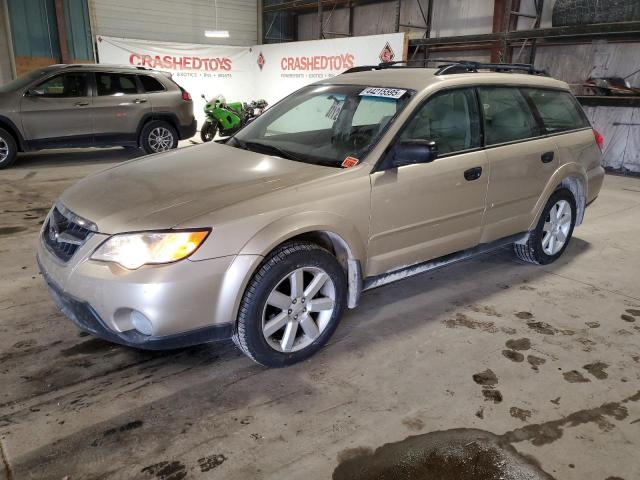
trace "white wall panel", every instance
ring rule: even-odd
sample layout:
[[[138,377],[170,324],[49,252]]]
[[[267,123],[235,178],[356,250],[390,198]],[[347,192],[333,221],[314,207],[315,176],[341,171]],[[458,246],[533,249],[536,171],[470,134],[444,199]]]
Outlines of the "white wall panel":
[[[448,1],[438,0],[434,0],[433,13],[433,21],[431,37],[437,37],[491,33],[493,21],[493,10],[494,0],[452,0]]]
[[[214,0],[91,0],[95,34],[99,34],[116,37],[175,42],[248,46],[257,43],[257,0],[217,0],[219,18],[218,29],[230,31],[230,39],[208,38],[204,36],[204,30],[214,30],[216,24]]]

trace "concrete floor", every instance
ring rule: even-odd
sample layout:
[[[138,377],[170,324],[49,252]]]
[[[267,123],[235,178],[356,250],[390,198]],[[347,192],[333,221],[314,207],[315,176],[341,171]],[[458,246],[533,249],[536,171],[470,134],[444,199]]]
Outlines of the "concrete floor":
[[[136,351],[84,336],[54,308],[37,270],[33,253],[39,227],[54,198],[78,178],[127,159],[127,151],[112,149],[24,155],[12,169],[0,172],[0,438],[5,479],[142,479],[361,478],[369,476],[343,473],[350,467],[374,464],[391,448],[402,449],[406,442],[427,442],[439,435],[486,436],[556,479],[639,479],[640,470],[640,179],[607,176],[603,190],[561,260],[548,267],[525,266],[505,250],[366,293],[359,309],[347,313],[329,346],[309,361],[284,370],[267,370],[252,363],[227,342],[162,353]],[[473,478],[446,474],[429,478]],[[375,478],[410,478],[394,475]]]

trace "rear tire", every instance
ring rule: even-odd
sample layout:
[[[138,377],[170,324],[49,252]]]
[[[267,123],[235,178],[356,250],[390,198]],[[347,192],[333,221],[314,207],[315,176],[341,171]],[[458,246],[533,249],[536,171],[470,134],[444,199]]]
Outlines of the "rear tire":
[[[266,258],[247,286],[240,306],[236,328],[233,339],[237,346],[252,360],[267,367],[284,367],[306,359],[318,351],[328,340],[335,330],[346,305],[347,289],[346,275],[342,267],[330,252],[313,243],[301,242],[290,242],[279,247]]]
[[[529,233],[526,243],[522,244],[514,244],[515,253],[520,259],[529,263],[544,265],[552,263],[560,257],[568,246],[575,225],[576,215],[576,203],[571,191],[564,187],[555,191],[551,196],[541,214],[535,229]]]
[[[8,168],[13,164],[17,155],[17,144],[12,134],[5,130],[0,127],[0,169]]]
[[[209,142],[214,139],[217,132],[217,125],[211,122],[207,121],[203,125],[201,129],[200,134],[202,142]]]
[[[141,133],[140,144],[147,154],[157,153],[166,151],[177,148],[178,142],[178,134],[175,128],[167,122],[162,120],[155,120],[147,123],[143,128]]]

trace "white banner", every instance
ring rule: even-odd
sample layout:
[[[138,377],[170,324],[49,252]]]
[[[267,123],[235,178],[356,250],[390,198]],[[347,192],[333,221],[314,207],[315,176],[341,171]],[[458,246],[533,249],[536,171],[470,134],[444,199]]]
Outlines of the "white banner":
[[[99,63],[140,66],[171,73],[174,80],[192,95],[194,103],[194,113],[200,127],[205,119],[203,110],[205,102],[200,96],[203,95],[209,99],[221,93],[229,101],[247,101],[253,99],[254,79],[253,66],[249,47],[220,46],[199,44],[184,44],[97,36]]]
[[[255,77],[259,96],[272,104],[305,85],[337,75],[351,67],[367,65],[376,65],[381,62],[404,60],[405,33],[390,34],[310,41],[259,45],[252,48]]]
[[[374,65],[384,61],[404,60],[405,51],[405,33],[389,34],[335,39],[260,45],[252,47],[240,47],[197,44],[186,44],[97,36],[99,63],[143,66],[172,73],[173,79],[190,93],[194,100],[194,111],[199,126],[204,119],[202,94],[208,99],[220,94],[230,102],[266,99],[270,105],[303,86],[323,79],[330,78],[352,67],[366,65]]]

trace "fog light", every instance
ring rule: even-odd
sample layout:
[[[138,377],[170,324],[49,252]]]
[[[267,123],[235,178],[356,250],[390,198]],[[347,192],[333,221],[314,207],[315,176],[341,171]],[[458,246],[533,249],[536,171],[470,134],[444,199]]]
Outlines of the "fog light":
[[[153,326],[150,320],[144,315],[140,312],[132,310],[130,316],[131,322],[136,330],[145,335],[153,335]]]

